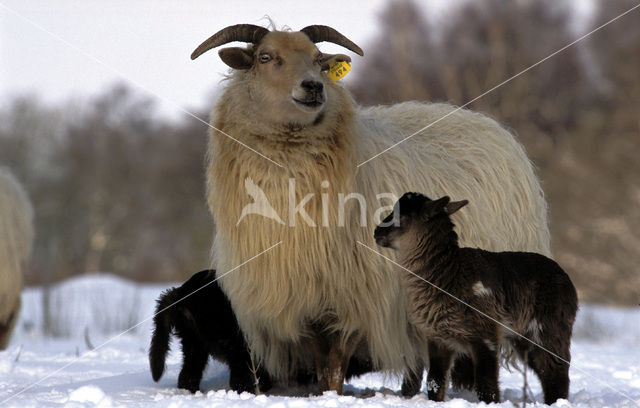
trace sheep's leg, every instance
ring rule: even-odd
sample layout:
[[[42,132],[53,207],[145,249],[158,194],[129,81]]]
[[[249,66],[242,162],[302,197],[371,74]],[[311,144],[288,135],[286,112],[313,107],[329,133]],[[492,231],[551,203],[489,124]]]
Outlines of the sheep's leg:
[[[320,391],[325,391],[329,389],[328,356],[331,344],[324,334],[316,332],[314,337],[311,342],[315,362],[318,384]]]
[[[450,369],[453,356],[453,352],[446,347],[439,344],[433,341],[428,341],[429,367],[427,378],[427,389],[429,399],[436,401],[444,401],[447,385],[447,377]]]
[[[7,318],[5,322],[0,322],[0,350],[6,349],[9,343],[10,338],[17,320],[18,313],[20,306],[20,301],[17,305]]]
[[[348,368],[349,361],[352,354],[361,337],[360,335],[353,334],[344,342],[339,333],[332,333],[328,334],[319,332],[313,342],[313,348],[320,391],[335,391],[339,394],[342,394],[345,375]]]
[[[475,369],[475,387],[478,399],[483,402],[487,403],[500,401],[498,381],[499,366],[497,353],[494,345],[493,350],[483,341],[478,341],[471,344]]]
[[[328,390],[335,391],[339,394],[342,394],[345,375],[348,367],[348,362],[350,355],[346,356],[345,350],[338,344],[334,343],[331,348],[329,353],[327,370],[329,374],[328,379]]]
[[[342,395],[343,386],[350,359],[357,345],[362,337],[358,334],[354,333],[344,342],[339,338],[334,343],[330,352],[329,363],[331,375],[329,383],[329,390],[333,390]]]
[[[424,369],[424,362],[420,357],[416,362],[416,366],[406,372],[404,375],[403,381],[401,389],[401,395],[405,397],[411,397],[419,393],[421,386]]]
[[[185,338],[187,339],[182,339],[183,365],[178,378],[178,388],[186,389],[194,393],[199,390],[200,384],[204,370],[208,360],[208,353],[203,344],[192,339]]]

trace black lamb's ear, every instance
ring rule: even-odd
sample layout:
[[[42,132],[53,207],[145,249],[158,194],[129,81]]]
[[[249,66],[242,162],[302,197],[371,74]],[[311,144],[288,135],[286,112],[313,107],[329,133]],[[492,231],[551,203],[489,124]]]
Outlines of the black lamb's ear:
[[[427,220],[442,212],[444,205],[448,202],[449,198],[446,196],[436,200],[432,200],[426,196],[417,193],[417,197],[419,197],[419,203],[415,205],[419,206],[416,210],[419,215],[425,220]]]
[[[435,212],[441,212],[450,201],[450,197],[448,196],[444,196],[436,200],[431,201],[427,200],[425,204],[426,205],[430,206],[430,208],[433,208]]]
[[[444,205],[450,202],[450,197],[448,196],[444,196],[434,201],[434,205]]]
[[[250,51],[243,48],[237,47],[228,47],[228,48],[219,49],[218,53],[223,62],[230,67],[234,69],[244,70],[249,69],[253,66],[253,56]]]
[[[450,202],[444,206],[444,212],[450,215],[454,213],[464,206],[468,204],[470,202],[467,200],[460,200],[462,201]]]

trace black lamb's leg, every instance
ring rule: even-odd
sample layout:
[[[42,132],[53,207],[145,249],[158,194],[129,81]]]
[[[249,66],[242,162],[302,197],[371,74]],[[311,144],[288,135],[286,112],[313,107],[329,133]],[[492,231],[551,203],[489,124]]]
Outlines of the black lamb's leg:
[[[471,357],[466,355],[462,355],[455,359],[451,374],[451,382],[454,388],[461,389],[474,390],[475,377],[473,361]]]
[[[557,359],[546,351],[534,346],[528,355],[528,361],[529,365],[534,371],[538,377],[542,386],[545,404],[550,405],[560,398],[568,399],[569,389],[569,364]],[[570,361],[570,355],[567,346],[567,350],[556,350],[550,349],[560,356],[566,361]]]
[[[453,352],[447,348],[433,341],[429,341],[428,344],[429,362],[429,366],[427,378],[427,387],[429,399],[436,401],[444,401],[447,385],[447,377],[450,369],[453,356]]]
[[[230,375],[229,384],[231,389],[239,393],[246,392],[256,394],[258,390],[256,386],[256,379],[254,375],[250,361],[242,361],[234,362],[230,361],[229,364]]]
[[[192,339],[188,338],[186,339],[182,338],[183,365],[178,378],[178,388],[186,389],[193,393],[199,390],[200,384],[204,370],[208,360],[209,355],[203,344]]]
[[[420,392],[424,369],[424,362],[420,357],[416,362],[416,366],[412,369],[405,373],[401,389],[401,395],[405,397],[412,397]]]
[[[267,371],[267,370],[262,367],[259,367],[257,373],[259,385],[259,390],[262,392],[266,392],[270,390],[273,386],[273,381],[270,375]]]
[[[256,394],[260,392],[265,392],[272,388],[272,381],[270,376],[266,370],[252,360],[250,353],[245,347],[241,350],[232,352],[228,357],[228,363],[230,371],[230,388],[239,393],[244,392],[248,392]]]
[[[475,368],[475,387],[478,399],[483,402],[487,403],[500,401],[500,395],[498,381],[499,366],[497,352],[491,349],[484,341],[480,340],[472,344],[472,350]]]

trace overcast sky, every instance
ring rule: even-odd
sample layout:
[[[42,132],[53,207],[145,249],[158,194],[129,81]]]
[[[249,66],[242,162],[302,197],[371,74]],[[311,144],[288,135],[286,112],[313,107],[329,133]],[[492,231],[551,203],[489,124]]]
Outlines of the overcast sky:
[[[264,15],[272,18],[279,28],[286,25],[296,30],[310,24],[324,24],[333,26],[364,48],[376,32],[377,13],[384,8],[385,0],[364,0],[307,2],[297,1],[205,1],[133,0],[84,1],[62,0],[0,0],[0,103],[4,103],[16,94],[31,92],[52,103],[74,96],[90,95],[119,80],[135,85],[164,102],[161,109],[176,110],[175,104],[185,108],[214,105],[205,99],[217,85],[227,69],[213,51],[192,62],[189,57],[194,48],[216,31],[226,26],[240,23],[267,24]],[[324,51],[349,53],[337,46],[325,43],[320,46]]]

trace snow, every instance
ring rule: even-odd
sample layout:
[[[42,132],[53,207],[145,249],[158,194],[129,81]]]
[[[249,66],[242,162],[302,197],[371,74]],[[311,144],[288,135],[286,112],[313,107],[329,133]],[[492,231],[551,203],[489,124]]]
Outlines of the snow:
[[[478,402],[472,392],[448,392],[447,401],[440,403],[429,401],[424,392],[410,399],[399,397],[400,381],[380,373],[373,373],[354,379],[345,386],[345,395],[328,392],[322,395],[309,395],[309,390],[292,390],[275,395],[256,395],[228,391],[228,371],[225,365],[211,361],[206,370],[201,385],[202,392],[194,394],[175,388],[181,365],[181,353],[175,343],[167,360],[167,370],[158,384],[153,381],[149,372],[147,356],[155,300],[162,290],[173,285],[141,285],[108,275],[94,275],[68,280],[54,287],[50,295],[53,314],[51,321],[58,337],[43,334],[42,292],[39,288],[24,289],[22,314],[9,348],[0,353],[0,406],[17,407],[172,407],[258,407],[281,408],[336,407],[429,407],[462,408],[486,406]],[[571,387],[569,401],[559,400],[554,407],[640,407],[640,309],[582,305],[578,315],[572,347]],[[514,369],[511,373],[503,368],[500,375],[503,402],[494,407],[522,407],[522,374]],[[543,405],[540,385],[532,372],[528,372],[530,407]],[[95,349],[90,351],[87,343],[92,343]]]

